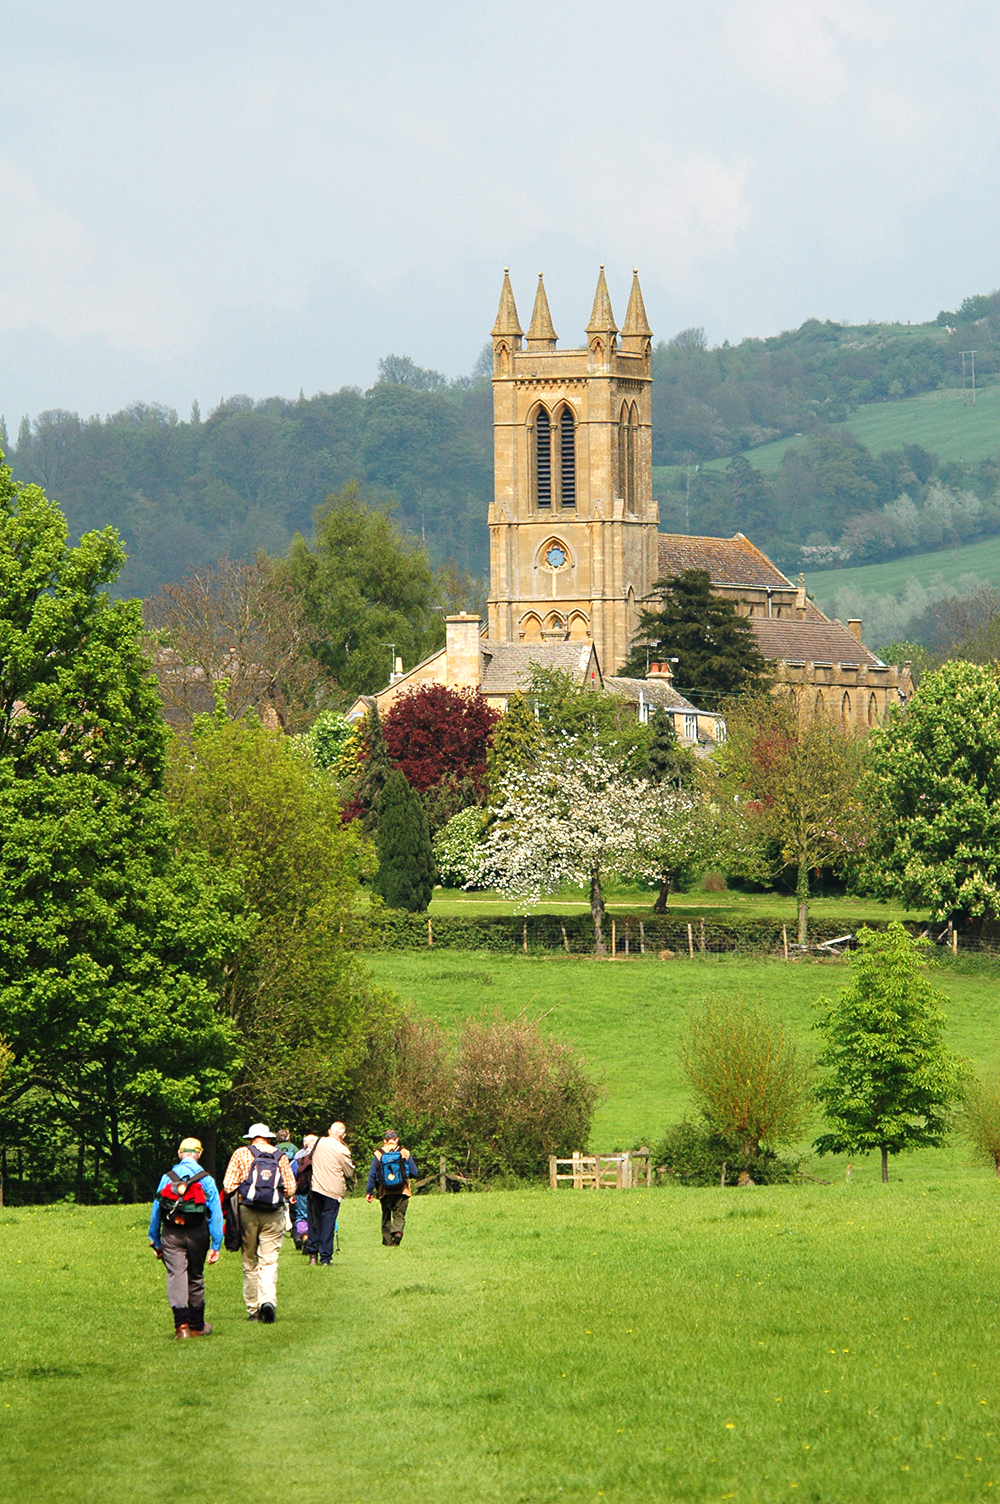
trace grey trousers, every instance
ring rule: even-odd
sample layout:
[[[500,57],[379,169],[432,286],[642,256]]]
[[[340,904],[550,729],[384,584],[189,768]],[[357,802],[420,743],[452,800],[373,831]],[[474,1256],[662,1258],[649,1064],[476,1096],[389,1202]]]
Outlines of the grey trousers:
[[[210,1237],[207,1218],[203,1218],[200,1225],[168,1228],[163,1228],[161,1236],[161,1250],[167,1276],[167,1299],[172,1308],[203,1308],[205,1303],[204,1267],[210,1244]]]

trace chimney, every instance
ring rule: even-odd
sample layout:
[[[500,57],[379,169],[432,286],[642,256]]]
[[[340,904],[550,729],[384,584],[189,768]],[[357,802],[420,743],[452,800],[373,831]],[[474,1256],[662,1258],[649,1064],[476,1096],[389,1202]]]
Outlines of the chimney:
[[[647,680],[672,683],[674,678],[671,659],[661,662],[651,663],[647,675]]]
[[[860,644],[862,640],[862,621],[859,619],[849,619],[847,625],[849,630]]]
[[[806,591],[804,574],[800,572],[796,580],[796,593],[795,616],[796,620],[804,620],[806,615]]]
[[[448,687],[461,690],[478,688],[480,683],[480,617],[461,613],[446,617],[446,679]]]

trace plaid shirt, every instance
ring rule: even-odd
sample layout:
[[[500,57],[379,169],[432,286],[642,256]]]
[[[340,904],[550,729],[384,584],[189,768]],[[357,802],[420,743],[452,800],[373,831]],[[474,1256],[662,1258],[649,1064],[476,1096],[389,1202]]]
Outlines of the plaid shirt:
[[[250,1144],[237,1149],[232,1156],[226,1171],[223,1183],[224,1192],[229,1193],[236,1190],[248,1176],[253,1163],[253,1157]],[[279,1161],[279,1168],[282,1184],[286,1198],[290,1200],[296,1196],[296,1183],[286,1154],[281,1154]]]

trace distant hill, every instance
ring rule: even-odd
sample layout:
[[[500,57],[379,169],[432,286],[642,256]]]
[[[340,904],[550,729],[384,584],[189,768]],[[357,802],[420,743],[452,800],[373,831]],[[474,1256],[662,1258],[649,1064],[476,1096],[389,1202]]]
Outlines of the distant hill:
[[[974,296],[930,324],[850,326],[808,319],[798,330],[709,349],[701,329],[686,329],[654,349],[653,423],[654,481],[664,530],[725,534],[743,530],[791,572],[833,562],[852,566],[994,536],[1000,529],[1000,293]],[[424,540],[434,564],[450,559],[474,573],[486,572],[488,558],[487,509],[492,493],[492,403],[487,349],[472,376],[451,382],[405,357],[385,357],[376,386],[292,399],[231,397],[203,418],[196,408],[187,422],[157,404],[139,403],[104,419],[55,410],[22,422],[14,446],[0,433],[18,479],[40,482],[64,508],[75,533],[110,523],[120,528],[130,556],[119,588],[144,595],[221,554],[283,553],[296,530],[308,532],[315,506],[350,479],[358,479],[369,496],[394,503],[400,526]],[[961,405],[961,350],[977,349],[977,407]]]

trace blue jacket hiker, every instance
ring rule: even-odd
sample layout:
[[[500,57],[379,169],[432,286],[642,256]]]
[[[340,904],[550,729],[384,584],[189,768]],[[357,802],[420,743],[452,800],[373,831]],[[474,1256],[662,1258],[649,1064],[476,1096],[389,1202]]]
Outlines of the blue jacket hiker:
[[[177,1339],[211,1334],[212,1328],[205,1322],[205,1290],[203,1273],[206,1262],[217,1262],[222,1241],[223,1221],[220,1197],[215,1181],[198,1163],[203,1147],[198,1139],[186,1138],[179,1145],[177,1165],[161,1177],[153,1203],[149,1228],[149,1240],[155,1255],[164,1262],[167,1274],[167,1299],[173,1311]]]
[[[382,1239],[384,1246],[397,1247],[402,1241],[408,1200],[412,1193],[410,1182],[418,1175],[418,1168],[409,1150],[400,1146],[398,1132],[390,1129],[385,1132],[382,1147],[374,1153],[366,1186],[366,1196],[369,1204],[376,1195],[381,1203]]]

